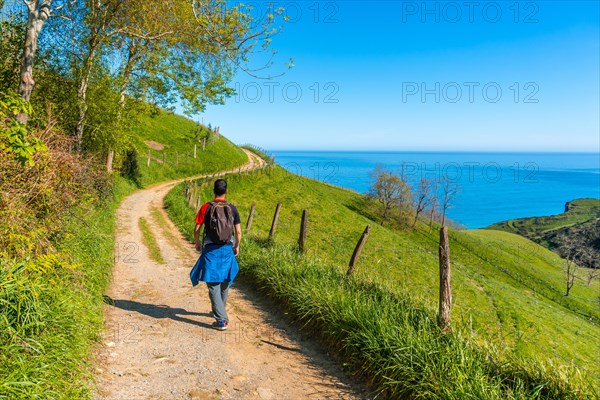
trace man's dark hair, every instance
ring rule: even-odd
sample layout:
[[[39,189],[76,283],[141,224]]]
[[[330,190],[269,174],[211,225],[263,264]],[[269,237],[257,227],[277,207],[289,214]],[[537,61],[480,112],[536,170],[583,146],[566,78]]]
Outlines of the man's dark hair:
[[[222,179],[219,179],[215,181],[214,186],[214,194],[217,196],[221,196],[227,193],[227,184],[226,180]]]

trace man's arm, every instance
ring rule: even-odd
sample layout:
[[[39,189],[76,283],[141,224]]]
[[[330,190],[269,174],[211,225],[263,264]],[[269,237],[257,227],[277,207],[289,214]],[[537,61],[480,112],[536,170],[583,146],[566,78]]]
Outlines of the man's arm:
[[[241,242],[242,234],[241,224],[236,224],[235,227],[235,243],[233,249],[235,257],[239,254],[239,247]]]
[[[197,251],[201,251],[202,249],[202,244],[200,241],[200,236],[201,224],[196,224],[194,231],[194,233],[195,247]]]

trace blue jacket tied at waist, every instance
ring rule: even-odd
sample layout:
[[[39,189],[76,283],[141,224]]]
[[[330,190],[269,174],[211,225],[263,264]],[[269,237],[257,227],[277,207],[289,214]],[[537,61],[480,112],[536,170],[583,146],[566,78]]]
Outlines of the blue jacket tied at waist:
[[[223,245],[208,245],[203,247],[202,252],[196,263],[190,273],[190,280],[195,287],[200,281],[205,282],[223,282],[228,281],[230,286],[239,272],[239,267],[231,244],[225,244]]]

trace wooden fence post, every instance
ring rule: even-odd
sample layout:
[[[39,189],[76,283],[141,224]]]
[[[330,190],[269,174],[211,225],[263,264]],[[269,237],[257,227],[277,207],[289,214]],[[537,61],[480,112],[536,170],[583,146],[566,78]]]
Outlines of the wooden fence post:
[[[353,274],[356,263],[359,257],[363,247],[369,235],[371,229],[371,225],[367,225],[358,242],[355,248],[348,267],[347,275],[349,276]]]
[[[440,230],[439,255],[440,286],[439,293],[439,309],[438,322],[440,327],[443,331],[447,331],[450,326],[450,315],[452,302],[451,283],[451,276],[450,253],[448,234],[448,230],[447,226],[443,226]]]
[[[194,205],[194,199],[196,191],[196,189],[194,186],[192,189],[191,187],[190,193],[188,197],[188,205],[191,207],[195,206]]]
[[[281,203],[277,203],[277,204],[276,208],[271,227],[269,235],[270,240],[271,239],[273,238],[275,233],[279,215],[281,206]]]
[[[147,166],[149,167],[151,162],[151,149],[149,149],[148,152]]]
[[[200,210],[201,206],[201,197],[202,196],[198,195],[196,203],[196,212],[198,212]]]
[[[162,153],[163,157],[162,157],[163,159],[163,167],[166,163],[166,154],[164,150],[163,151],[163,155]]]
[[[299,238],[298,242],[299,248],[301,252],[304,252],[305,250],[306,233],[308,220],[308,210],[304,208],[302,215],[301,221]]]
[[[252,224],[253,216],[255,209],[256,203],[257,202],[253,201],[251,207],[245,229],[246,233],[249,232],[250,229]]]
[[[177,149],[176,152],[176,166],[179,166],[179,157]]]

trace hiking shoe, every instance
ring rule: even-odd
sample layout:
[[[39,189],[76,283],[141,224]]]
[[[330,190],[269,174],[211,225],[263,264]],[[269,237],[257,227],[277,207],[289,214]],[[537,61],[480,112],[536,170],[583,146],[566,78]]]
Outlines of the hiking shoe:
[[[223,331],[227,329],[227,321],[223,320],[221,320],[212,323],[212,327],[217,330]]]

